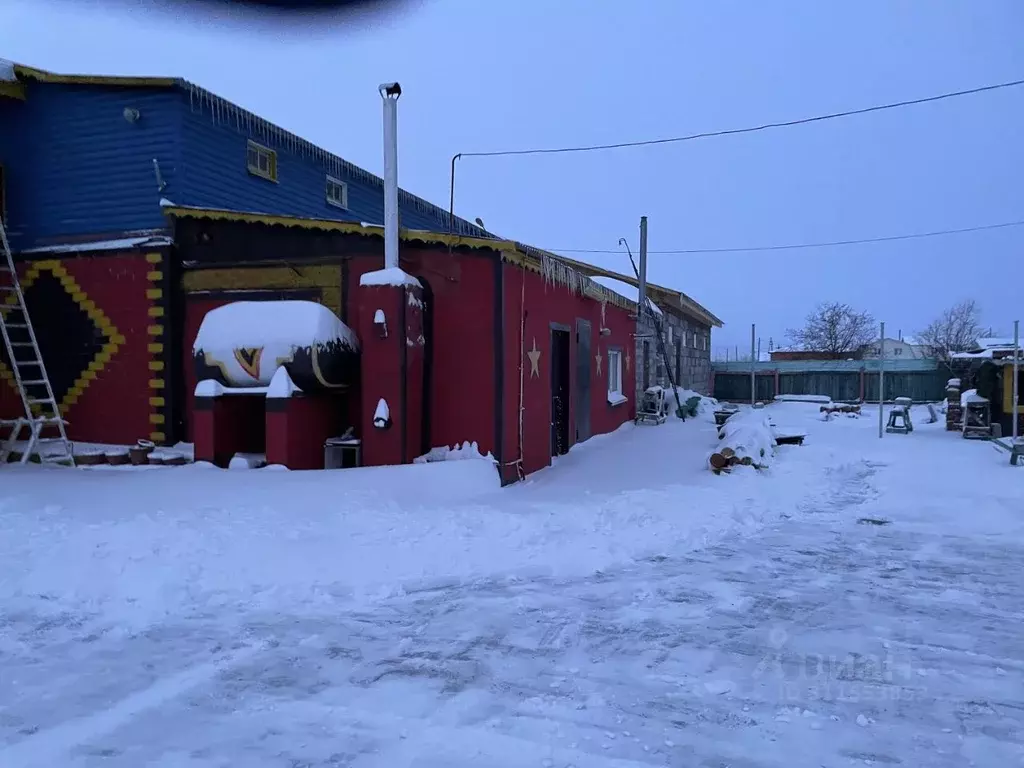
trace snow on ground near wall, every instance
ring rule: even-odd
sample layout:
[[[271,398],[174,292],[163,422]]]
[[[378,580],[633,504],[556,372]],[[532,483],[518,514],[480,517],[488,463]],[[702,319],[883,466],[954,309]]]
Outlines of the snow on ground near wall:
[[[0,765],[89,767],[279,765],[429,768],[552,766],[643,768],[656,765],[765,766],[925,765],[931,767],[1017,765],[1024,754],[1024,648],[1019,564],[1024,560],[1024,469],[1008,467],[1007,454],[915,419],[915,432],[878,439],[873,419],[821,419],[817,404],[777,403],[765,409],[776,424],[808,433],[805,447],[781,446],[771,469],[716,476],[705,470],[705,455],[717,442],[711,416],[654,427],[632,427],[592,439],[520,484],[501,490],[489,461],[447,461],[406,467],[312,473],[228,472],[198,466],[143,473],[105,473],[41,468],[3,469],[0,504]]]

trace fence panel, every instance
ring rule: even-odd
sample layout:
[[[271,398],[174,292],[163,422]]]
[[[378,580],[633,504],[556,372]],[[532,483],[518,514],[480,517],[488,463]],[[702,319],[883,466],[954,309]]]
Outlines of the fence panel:
[[[779,390],[776,394],[774,375],[758,374],[756,381],[756,400],[768,402],[777,394],[806,395],[821,395],[830,397],[834,401],[856,402],[860,397],[860,374],[841,372],[779,373]],[[885,399],[890,402],[897,397],[910,397],[916,402],[937,402],[944,398],[947,373],[936,371],[926,372],[894,372],[885,374]],[[713,396],[721,401],[750,402],[750,374],[715,372]],[[878,373],[872,372],[864,375],[864,402],[878,402]]]

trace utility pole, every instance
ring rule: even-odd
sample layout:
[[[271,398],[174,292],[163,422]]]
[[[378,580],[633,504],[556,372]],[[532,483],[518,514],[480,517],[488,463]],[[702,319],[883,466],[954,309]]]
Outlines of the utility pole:
[[[880,328],[879,370],[879,400],[878,423],[878,437],[881,439],[884,433],[884,411],[883,407],[884,399],[884,373],[885,351],[885,323],[881,321]]]
[[[640,220],[640,232],[638,290],[638,317],[642,317],[646,310],[647,257],[647,216],[642,216]]]
[[[1013,443],[1016,443],[1019,435],[1019,399],[1020,395],[1019,390],[1019,320],[1014,320],[1014,347],[1012,393],[1012,435]]]
[[[751,405],[753,406],[756,401],[756,360],[755,355],[756,333],[756,324],[751,324],[751,370],[750,374],[751,388]]]

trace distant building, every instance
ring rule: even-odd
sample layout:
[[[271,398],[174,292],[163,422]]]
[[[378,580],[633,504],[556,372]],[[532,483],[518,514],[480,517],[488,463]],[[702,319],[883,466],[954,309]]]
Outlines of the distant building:
[[[809,350],[781,349],[775,349],[770,354],[771,361],[814,360],[850,360],[861,359],[861,351],[843,352],[839,353]]]
[[[927,359],[933,357],[928,346],[920,343],[914,337],[893,338],[885,337],[884,342],[886,359]],[[859,359],[869,360],[881,358],[881,345],[878,339],[870,343],[861,347]]]

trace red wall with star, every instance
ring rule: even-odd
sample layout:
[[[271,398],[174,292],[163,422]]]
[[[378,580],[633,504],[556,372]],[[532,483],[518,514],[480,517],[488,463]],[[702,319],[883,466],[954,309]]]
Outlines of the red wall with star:
[[[521,458],[522,473],[528,474],[551,464],[551,423],[552,419],[551,368],[552,324],[569,328],[569,445],[576,443],[577,407],[574,391],[576,385],[578,354],[576,335],[577,319],[587,320],[591,323],[590,376],[590,434],[596,435],[612,431],[635,417],[632,364],[635,324],[628,311],[611,303],[605,303],[602,323],[602,302],[571,292],[566,286],[546,281],[541,275],[511,264],[504,264],[505,369],[504,373],[505,413],[503,480],[510,481],[516,479],[516,468],[508,464]],[[620,350],[622,388],[627,399],[615,406],[608,403],[608,349]],[[519,435],[521,365],[522,369],[522,441]],[[536,371],[532,367],[530,353],[534,348],[538,351]],[[611,332],[603,337],[599,331],[603,326]],[[597,370],[597,355],[601,356],[601,372]]]
[[[18,267],[30,315],[41,347],[49,376],[57,392],[62,417],[68,422],[68,436],[74,440],[127,445],[149,436],[152,429],[149,381],[151,360],[148,311],[153,302],[148,296],[150,267],[144,254],[133,252],[26,262]],[[15,418],[24,414],[8,366],[3,366],[0,384],[0,418]]]

